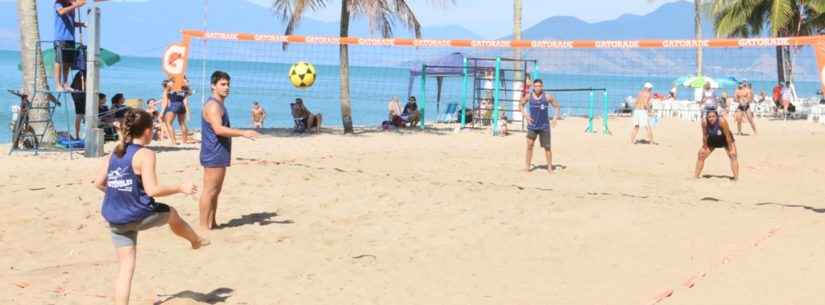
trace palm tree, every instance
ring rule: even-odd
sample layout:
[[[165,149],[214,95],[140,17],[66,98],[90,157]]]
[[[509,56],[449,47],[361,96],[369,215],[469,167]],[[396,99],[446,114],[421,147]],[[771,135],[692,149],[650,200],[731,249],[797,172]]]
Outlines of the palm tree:
[[[370,29],[380,33],[385,39],[393,36],[393,21],[398,20],[408,28],[417,38],[421,38],[421,25],[406,0],[341,0],[340,37],[348,37],[349,25],[350,20],[353,15],[363,15],[369,20]],[[279,14],[281,19],[288,20],[284,35],[291,35],[299,24],[305,12],[309,10],[314,11],[325,7],[328,0],[274,0],[273,5],[274,10]],[[349,84],[349,73],[348,46],[340,43],[339,47],[340,73],[340,100],[342,121],[345,133],[353,133]],[[444,2],[448,0],[434,0],[431,2]]]
[[[514,9],[513,30],[513,40],[522,40],[522,0],[513,0]],[[521,49],[516,48],[512,51],[515,59],[520,60],[522,56],[520,55],[522,54]],[[523,73],[516,73],[514,80],[518,82],[523,80]],[[519,62],[514,62],[513,65],[514,65],[513,70],[519,70],[524,66]]]
[[[29,116],[30,120],[36,123],[30,123],[36,134],[45,136],[40,140],[42,144],[48,144],[53,143],[55,138],[53,126],[44,122],[49,119],[47,108],[52,97],[47,92],[49,91],[44,64],[42,60],[42,53],[39,45],[40,37],[37,13],[37,0],[17,0],[18,25],[21,33],[20,52],[23,76],[23,80],[22,89],[23,93],[30,97],[34,97],[32,101],[32,105],[34,109],[29,112]],[[35,66],[36,57],[38,60]]]
[[[702,10],[702,0],[694,0],[694,19],[695,41],[701,41],[703,37],[702,28],[702,20],[701,16]],[[698,44],[696,50],[696,76],[703,76],[703,48],[701,44]]]
[[[766,32],[773,37],[801,36],[818,34],[825,25],[825,0],[718,0],[713,4],[712,13],[715,19],[715,30],[718,36],[727,37],[744,37],[759,36]],[[790,81],[792,71],[790,47],[780,47],[776,48],[778,78],[780,82]]]

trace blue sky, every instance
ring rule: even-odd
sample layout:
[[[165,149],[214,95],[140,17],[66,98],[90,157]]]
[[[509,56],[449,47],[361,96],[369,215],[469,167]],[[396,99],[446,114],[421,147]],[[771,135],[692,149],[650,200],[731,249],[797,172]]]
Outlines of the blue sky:
[[[439,25],[461,25],[485,37],[500,37],[511,33],[513,12],[512,1],[506,0],[458,0],[446,10],[439,10],[434,7],[431,0],[412,0],[412,6],[420,21],[428,26]],[[679,0],[660,0],[652,3],[648,0],[578,0],[574,1],[554,0],[523,0],[523,15],[524,29],[537,23],[548,17],[561,15],[574,16],[589,22],[594,22],[614,19],[623,14],[647,14],[663,4],[670,2],[675,2]],[[340,0],[331,1],[327,8],[322,11],[312,14],[313,18],[328,21],[334,21],[339,19]],[[246,0],[269,7],[270,0]],[[496,14],[491,12],[501,12]]]
[[[428,26],[443,25],[461,25],[484,37],[500,37],[511,33],[512,25],[512,1],[506,0],[455,0],[456,4],[450,6],[445,11],[432,6],[432,0],[411,0],[413,8],[422,23]],[[561,15],[577,17],[586,21],[593,22],[613,19],[623,14],[645,14],[650,12],[665,3],[679,0],[660,0],[651,2],[650,0],[578,0],[574,1],[552,0],[523,0],[524,6],[523,19],[525,28],[535,24],[548,17]],[[309,15],[313,18],[326,21],[337,21],[339,17],[340,0],[332,0],[326,9]],[[272,0],[245,0],[268,8]],[[144,0],[113,0],[117,1],[146,1]],[[0,0],[0,2],[14,2],[14,0]],[[237,0],[211,0],[215,1],[239,1]]]

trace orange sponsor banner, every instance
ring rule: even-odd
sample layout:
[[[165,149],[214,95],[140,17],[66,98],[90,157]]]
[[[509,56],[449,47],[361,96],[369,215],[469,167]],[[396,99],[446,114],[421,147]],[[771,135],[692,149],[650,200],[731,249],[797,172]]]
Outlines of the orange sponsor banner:
[[[316,44],[336,44],[386,46],[427,47],[518,48],[551,49],[590,49],[594,48],[607,49],[622,49],[645,48],[655,49],[694,48],[700,47],[713,48],[756,48],[782,46],[794,46],[811,45],[820,41],[825,40],[825,36],[813,36],[782,38],[716,39],[704,40],[514,40],[469,40],[457,39],[453,40],[415,39],[396,38],[390,39],[348,37],[330,37],[266,34],[207,32],[196,30],[183,30],[184,39],[208,39],[212,40],[282,42]]]
[[[813,46],[815,50],[815,55],[818,69],[817,71],[819,75],[820,81],[820,86],[824,93],[825,91],[825,41],[817,41]]]

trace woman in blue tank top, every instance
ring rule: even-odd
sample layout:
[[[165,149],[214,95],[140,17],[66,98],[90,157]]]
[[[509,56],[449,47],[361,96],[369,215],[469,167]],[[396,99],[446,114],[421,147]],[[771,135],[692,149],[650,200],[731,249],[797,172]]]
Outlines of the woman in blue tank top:
[[[702,127],[703,145],[698,154],[698,158],[695,170],[695,177],[699,178],[703,169],[705,161],[713,151],[718,148],[724,148],[727,152],[730,159],[730,164],[733,176],[730,178],[737,181],[739,172],[739,166],[737,158],[737,151],[734,138],[730,128],[726,120],[722,120],[717,111],[709,111],[706,115],[705,119],[702,123]]]
[[[120,266],[120,272],[117,278],[115,292],[115,304],[128,304],[132,275],[135,269],[137,232],[168,224],[174,233],[190,242],[192,248],[197,249],[207,244],[207,240],[200,238],[179,215],[175,209],[155,201],[154,197],[161,197],[181,193],[191,195],[197,191],[194,185],[187,183],[176,186],[163,186],[158,183],[155,169],[156,157],[154,152],[143,147],[151,143],[153,119],[150,114],[142,110],[133,109],[126,112],[120,132],[120,140],[113,153],[107,157],[95,180],[96,187],[105,193],[101,209],[103,217],[108,223]]]

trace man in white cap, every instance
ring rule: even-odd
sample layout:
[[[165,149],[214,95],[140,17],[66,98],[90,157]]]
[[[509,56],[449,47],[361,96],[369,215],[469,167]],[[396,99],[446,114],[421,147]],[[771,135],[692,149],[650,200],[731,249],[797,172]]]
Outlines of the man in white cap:
[[[643,88],[639,93],[634,105],[633,118],[633,122],[634,128],[632,132],[631,141],[632,144],[636,144],[636,137],[640,127],[646,128],[648,135],[648,143],[653,145],[653,136],[652,129],[649,123],[649,117],[648,113],[652,107],[651,100],[653,85],[648,82],[644,84]]]

